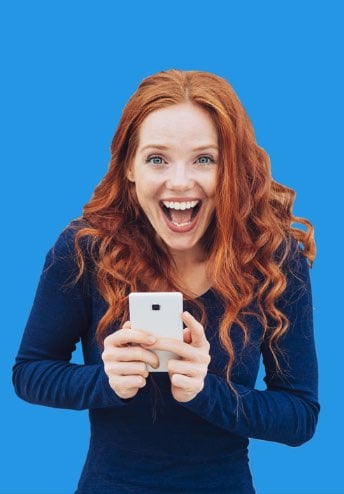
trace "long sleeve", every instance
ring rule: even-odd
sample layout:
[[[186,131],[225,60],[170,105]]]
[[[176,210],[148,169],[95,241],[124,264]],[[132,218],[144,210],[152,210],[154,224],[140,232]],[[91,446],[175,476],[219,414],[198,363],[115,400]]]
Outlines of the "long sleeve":
[[[122,406],[126,403],[118,397],[110,387],[102,363],[82,365],[71,363],[71,357],[78,341],[89,334],[92,316],[91,275],[86,272],[77,284],[73,284],[73,279],[78,272],[74,257],[74,240],[73,229],[69,227],[62,233],[54,246],[47,255],[33,304],[13,370],[13,382],[17,395],[27,401],[37,404],[72,409],[100,408],[107,407]]]
[[[264,380],[267,386],[266,390],[259,390],[232,382],[235,394],[224,377],[211,373],[206,376],[204,389],[191,401],[182,405],[211,423],[232,433],[248,437],[284,443],[293,446],[297,446],[309,440],[314,433],[320,408],[317,395],[318,381],[318,374],[313,329],[312,299],[308,265],[306,259],[298,248],[296,254],[289,263],[287,273],[287,288],[277,304],[290,321],[288,332],[279,340],[279,355],[280,373],[267,344],[264,340],[261,348],[266,374]]]

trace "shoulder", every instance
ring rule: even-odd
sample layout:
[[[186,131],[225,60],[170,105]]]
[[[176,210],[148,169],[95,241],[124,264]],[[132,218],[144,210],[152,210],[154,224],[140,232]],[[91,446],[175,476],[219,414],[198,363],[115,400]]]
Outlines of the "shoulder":
[[[82,228],[86,226],[81,219],[78,218],[71,221],[62,231],[58,236],[54,244],[51,248],[51,250],[60,255],[67,255],[75,251],[75,239],[77,232],[81,230]]]
[[[77,232],[87,225],[79,218],[70,222],[59,235],[55,242],[48,252],[46,258],[43,273],[44,276],[50,279],[57,279],[67,281],[71,281],[77,277],[79,270],[75,246],[75,241]],[[83,237],[79,244],[85,261],[85,265],[89,268],[90,264],[87,254],[87,238]]]
[[[279,264],[283,271],[292,273],[309,267],[308,260],[304,253],[303,246],[301,242],[295,239],[292,235],[287,235],[279,247],[274,254],[274,260]]]
[[[51,256],[55,258],[67,258],[76,259],[76,238],[79,231],[90,226],[81,218],[76,218],[69,223],[63,230],[59,235],[50,250]],[[88,257],[89,251],[90,235],[84,235],[77,242],[81,250],[82,255],[86,258]]]
[[[299,299],[303,295],[311,290],[310,277],[309,270],[310,272],[310,265],[308,260],[304,253],[303,244],[293,237],[289,236],[286,240],[283,253],[279,253],[278,261],[282,271],[285,275],[287,284],[286,289],[282,296],[282,298],[289,304]]]

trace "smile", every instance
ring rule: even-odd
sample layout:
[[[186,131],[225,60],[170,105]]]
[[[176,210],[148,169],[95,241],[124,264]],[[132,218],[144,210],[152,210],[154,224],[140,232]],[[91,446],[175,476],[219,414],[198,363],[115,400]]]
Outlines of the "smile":
[[[165,219],[168,227],[175,232],[186,232],[192,230],[196,224],[198,219],[198,214],[200,210],[201,206],[201,200],[193,200],[191,201],[161,201],[160,205]]]

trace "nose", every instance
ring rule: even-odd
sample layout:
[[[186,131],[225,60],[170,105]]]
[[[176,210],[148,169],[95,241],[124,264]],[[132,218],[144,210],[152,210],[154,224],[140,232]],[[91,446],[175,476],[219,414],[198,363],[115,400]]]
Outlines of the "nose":
[[[166,183],[166,187],[171,190],[182,191],[191,189],[194,185],[194,181],[192,177],[191,171],[184,162],[179,162],[174,164],[170,167]]]

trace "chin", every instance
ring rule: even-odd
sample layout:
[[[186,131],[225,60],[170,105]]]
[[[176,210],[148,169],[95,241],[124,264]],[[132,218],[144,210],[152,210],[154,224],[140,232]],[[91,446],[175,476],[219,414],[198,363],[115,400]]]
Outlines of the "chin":
[[[194,249],[198,249],[200,245],[200,238],[195,241],[175,241],[167,239],[164,239],[162,236],[162,239],[168,249],[171,250],[179,252],[189,252],[193,250]]]

